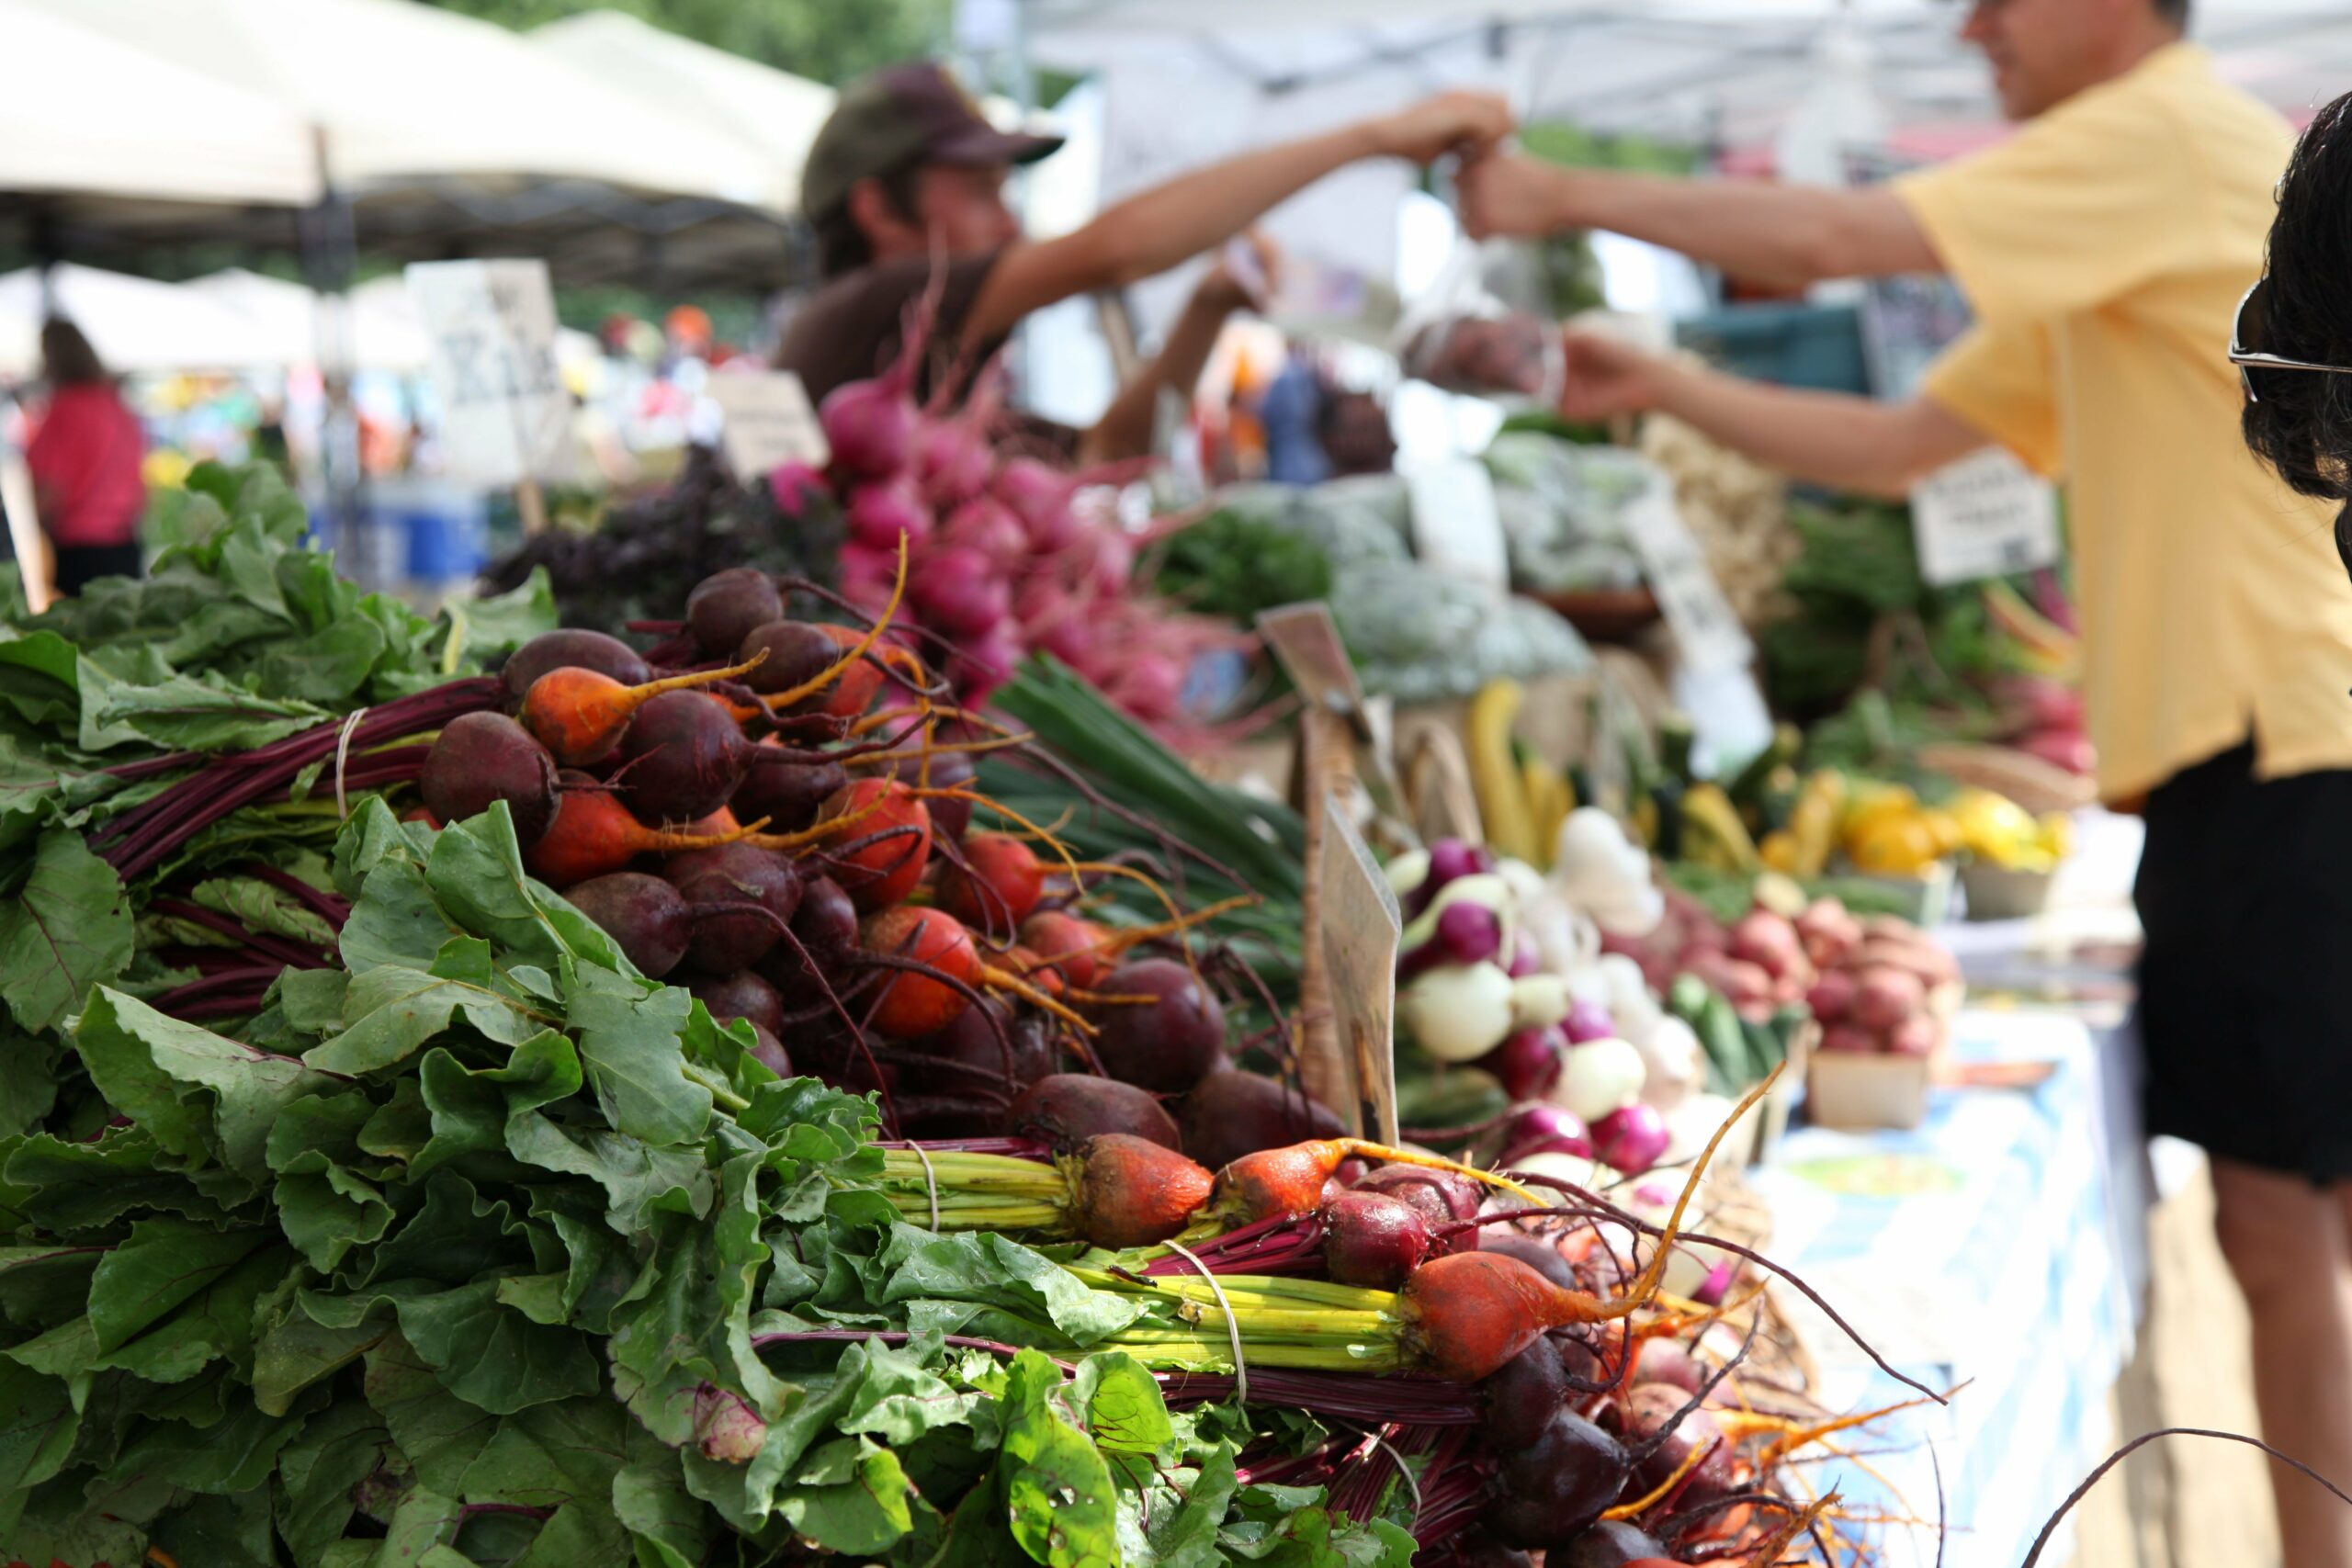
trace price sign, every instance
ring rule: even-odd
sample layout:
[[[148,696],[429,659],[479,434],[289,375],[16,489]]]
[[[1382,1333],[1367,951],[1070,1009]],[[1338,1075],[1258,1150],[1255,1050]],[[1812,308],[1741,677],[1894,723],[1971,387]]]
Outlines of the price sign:
[[[428,369],[442,410],[441,439],[450,477],[487,486],[520,485],[551,468],[570,439],[572,401],[559,375],[556,355],[557,319],[546,265],[537,259],[413,264],[405,269],[408,286],[428,336]]]
[[[1670,489],[1661,477],[1623,514],[1624,525],[1687,667],[1696,672],[1745,666],[1752,659],[1753,646],[1713,575],[1701,546],[1680,515]]]
[[[1464,456],[1416,463],[1405,471],[1410,504],[1410,523],[1415,557],[1434,570],[1487,586],[1498,594],[1508,592],[1510,575],[1509,555],[1491,476],[1481,462]]]
[[[1973,455],[1936,472],[1914,488],[1910,499],[1921,574],[1928,583],[1939,586],[2029,570],[2054,563],[2062,553],[2053,490],[2005,449],[1995,447]]]
[[[729,466],[745,483],[788,461],[821,468],[830,459],[830,447],[799,377],[789,371],[721,372],[709,378],[705,390],[717,404],[722,416],[721,440]]]

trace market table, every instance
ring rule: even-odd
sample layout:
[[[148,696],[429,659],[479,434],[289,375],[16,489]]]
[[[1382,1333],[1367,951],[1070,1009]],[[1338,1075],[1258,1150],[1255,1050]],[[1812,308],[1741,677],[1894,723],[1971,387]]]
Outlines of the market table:
[[[2132,1298],[2117,1244],[2127,1222],[2114,1201],[2098,1043],[2081,1021],[2059,1012],[1965,1010],[1956,1025],[1955,1054],[1961,1061],[2051,1062],[2051,1076],[2031,1089],[1938,1089],[1924,1125],[1912,1132],[1793,1131],[1751,1179],[1774,1213],[1772,1256],[1815,1286],[1891,1363],[1939,1390],[1965,1384],[1946,1410],[1927,1409],[1898,1418],[1899,1439],[1872,1441],[1868,1465],[1835,1461],[1817,1467],[1820,1484],[1837,1484],[1854,1507],[1935,1519],[1938,1459],[1951,1533],[1941,1561],[1951,1568],[2018,1568],[2041,1525],[2075,1483],[2114,1446],[2107,1396],[2132,1349]],[[1864,1409],[1914,1397],[1791,1292],[1783,1296],[1820,1366],[1819,1396],[1835,1410]],[[1937,1562],[1933,1529],[1882,1530],[1887,1564]],[[2054,1549],[2043,1561],[2056,1568],[2071,1552]]]

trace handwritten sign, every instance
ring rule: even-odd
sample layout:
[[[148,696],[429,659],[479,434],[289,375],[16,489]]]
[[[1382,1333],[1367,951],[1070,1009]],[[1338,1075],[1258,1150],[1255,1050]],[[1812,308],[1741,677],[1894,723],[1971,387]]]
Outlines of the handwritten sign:
[[[428,370],[442,410],[440,434],[448,474],[455,479],[489,486],[518,485],[550,469],[566,449],[571,434],[571,400],[559,375],[556,355],[557,319],[546,265],[536,259],[413,264],[406,268],[407,282],[428,336]]]
[[[705,389],[718,407],[723,420],[721,436],[724,452],[734,473],[747,482],[788,461],[821,468],[830,459],[830,447],[799,377],[790,371],[722,372],[711,376]]]
[[[2029,570],[2054,563],[2062,552],[2053,490],[2004,448],[1994,447],[1973,455],[1926,478],[1911,492],[1913,524],[1922,575],[1928,583],[1939,586]]]
[[[1410,525],[1415,558],[1434,570],[1487,587],[1498,595],[1508,592],[1510,570],[1508,549],[1491,476],[1483,464],[1468,457],[1452,457],[1418,462],[1404,470],[1410,503]]]
[[[1753,645],[1713,577],[1703,550],[1681,516],[1670,489],[1661,477],[1623,514],[1623,525],[1688,669],[1700,671],[1745,666],[1753,657]]]

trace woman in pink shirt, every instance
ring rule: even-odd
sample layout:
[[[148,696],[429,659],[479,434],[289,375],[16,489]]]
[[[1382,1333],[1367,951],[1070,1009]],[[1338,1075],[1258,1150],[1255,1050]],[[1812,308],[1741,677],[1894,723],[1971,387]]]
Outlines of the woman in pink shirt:
[[[51,400],[27,450],[40,522],[55,554],[57,592],[71,594],[94,578],[114,575],[137,577],[142,569],[136,531],[146,502],[142,431],[84,334],[68,321],[51,318],[42,327],[43,378],[51,389]]]

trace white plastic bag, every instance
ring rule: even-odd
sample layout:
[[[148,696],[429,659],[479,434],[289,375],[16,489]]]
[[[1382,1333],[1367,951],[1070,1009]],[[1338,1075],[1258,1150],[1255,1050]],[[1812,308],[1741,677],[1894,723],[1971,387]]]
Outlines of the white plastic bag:
[[[1508,241],[1474,242],[1460,236],[1429,290],[1408,310],[1398,326],[1396,349],[1405,374],[1450,392],[1547,406],[1556,403],[1564,377],[1564,353],[1558,327],[1534,312],[1511,308],[1487,287],[1486,279]]]

